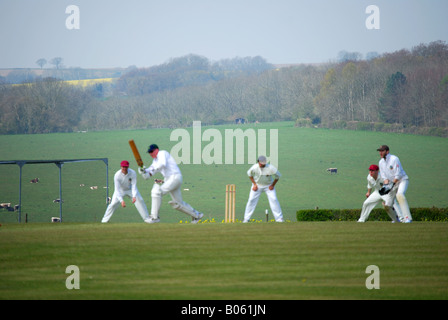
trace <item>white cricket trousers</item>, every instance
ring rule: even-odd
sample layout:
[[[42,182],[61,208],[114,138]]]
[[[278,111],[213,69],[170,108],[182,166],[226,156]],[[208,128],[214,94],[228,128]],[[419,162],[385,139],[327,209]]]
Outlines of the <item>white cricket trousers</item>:
[[[276,222],[284,222],[281,208],[278,200],[276,194],[276,189],[269,190],[269,185],[263,186],[258,185],[258,190],[253,192],[252,185],[250,190],[249,199],[246,206],[244,218],[244,222],[249,222],[250,219],[256,208],[260,196],[264,191],[268,198],[271,210],[274,216]]]
[[[398,203],[394,203],[394,208],[402,222],[407,220],[412,221],[412,217],[411,215],[409,206],[406,198],[405,195],[406,192],[408,187],[409,182],[408,178],[400,181],[398,187],[396,195],[396,199]]]
[[[169,203],[173,208],[186,214],[194,218],[197,218],[199,213],[192,206],[182,200],[181,188],[183,180],[181,174],[175,174],[165,178],[164,184],[159,184],[155,183],[152,189],[151,194],[152,199],[151,214],[151,218],[156,219],[159,217],[159,213],[161,206],[163,196],[169,193],[172,199]]]
[[[107,223],[110,219],[115,211],[120,205],[121,207],[121,202],[119,201],[117,196],[115,192],[114,194],[111,201],[106,210],[105,214],[102,220],[102,223]],[[140,193],[137,193],[136,199],[135,206],[137,209],[143,220],[145,221],[149,219],[149,215],[146,204],[145,203]],[[127,191],[126,193],[125,191],[125,196],[131,198],[132,200],[132,191]]]
[[[368,218],[372,210],[379,204],[384,202],[386,211],[390,217],[394,222],[398,222],[396,214],[392,208],[392,205],[394,201],[395,192],[393,191],[387,195],[381,196],[378,191],[374,191],[364,202],[362,208],[361,214],[358,222],[365,222]]]

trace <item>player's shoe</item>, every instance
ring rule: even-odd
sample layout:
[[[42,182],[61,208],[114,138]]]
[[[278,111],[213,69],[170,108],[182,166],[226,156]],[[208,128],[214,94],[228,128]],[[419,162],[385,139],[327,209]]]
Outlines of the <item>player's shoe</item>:
[[[159,223],[160,221],[160,219],[158,218],[147,218],[149,219],[145,219],[144,222],[151,224],[155,223]]]
[[[203,213],[198,212],[197,214],[197,218],[192,218],[192,222],[190,223],[194,224],[197,224],[202,218],[204,216]]]

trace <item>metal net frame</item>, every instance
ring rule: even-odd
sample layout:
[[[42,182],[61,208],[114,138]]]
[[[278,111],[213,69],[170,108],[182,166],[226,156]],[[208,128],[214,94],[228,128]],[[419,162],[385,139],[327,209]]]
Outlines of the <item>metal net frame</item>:
[[[0,161],[0,165],[19,165],[19,197],[18,218],[18,222],[21,223],[22,217],[21,218],[22,212],[21,213],[22,205],[22,169],[25,165],[32,164],[49,164],[54,163],[59,169],[59,199],[62,199],[62,167],[64,163],[86,162],[95,161],[103,161],[106,166],[106,204],[109,197],[109,189],[108,166],[108,158],[93,158],[89,159],[74,159],[52,160],[18,160]],[[59,221],[62,222],[62,216],[63,201],[59,201]]]

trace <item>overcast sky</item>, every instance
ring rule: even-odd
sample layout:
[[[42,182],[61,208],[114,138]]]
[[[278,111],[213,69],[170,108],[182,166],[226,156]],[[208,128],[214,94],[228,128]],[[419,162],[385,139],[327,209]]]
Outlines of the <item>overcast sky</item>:
[[[0,68],[37,68],[36,61],[41,58],[49,59],[62,56],[65,67],[98,68],[138,66],[145,67],[161,64],[172,58],[192,53],[202,55],[213,61],[228,58],[252,56],[262,56],[272,64],[305,63],[317,63],[334,61],[340,51],[359,52],[363,54],[374,51],[381,53],[411,48],[419,44],[440,40],[448,42],[448,0],[125,0],[0,0]],[[366,21],[370,15],[365,12],[368,5],[376,5],[380,12],[380,29],[369,30],[366,26]],[[79,29],[68,29],[66,25],[67,14],[66,7],[76,5],[79,9]]]

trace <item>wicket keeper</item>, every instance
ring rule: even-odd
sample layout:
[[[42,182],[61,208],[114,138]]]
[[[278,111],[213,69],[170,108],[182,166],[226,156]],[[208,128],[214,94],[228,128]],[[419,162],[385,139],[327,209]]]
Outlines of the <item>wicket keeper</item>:
[[[395,194],[396,190],[394,190],[389,193],[382,196],[379,192],[383,184],[383,181],[379,173],[379,166],[372,164],[369,168],[369,174],[367,177],[367,188],[368,190],[366,194],[367,199],[364,202],[362,208],[361,215],[358,222],[365,222],[368,218],[371,212],[375,207],[377,205],[381,203],[388,214],[391,218],[393,222],[399,222],[397,215],[393,208],[393,204],[395,199]]]

